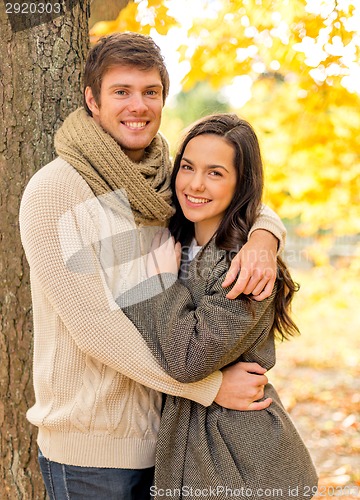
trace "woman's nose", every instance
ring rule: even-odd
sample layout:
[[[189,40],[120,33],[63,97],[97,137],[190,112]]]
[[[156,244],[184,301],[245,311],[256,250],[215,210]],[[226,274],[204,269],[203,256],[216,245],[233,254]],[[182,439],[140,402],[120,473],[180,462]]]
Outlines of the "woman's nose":
[[[204,191],[205,187],[204,180],[202,176],[202,175],[198,174],[200,175],[195,174],[192,179],[191,186],[191,188],[195,191]]]

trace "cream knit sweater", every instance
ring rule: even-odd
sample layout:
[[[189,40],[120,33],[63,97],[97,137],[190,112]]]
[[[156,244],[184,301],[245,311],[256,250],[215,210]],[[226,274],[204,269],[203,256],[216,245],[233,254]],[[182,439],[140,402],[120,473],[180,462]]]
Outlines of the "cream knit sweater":
[[[20,228],[22,241],[30,267],[34,328],[34,362],[33,373],[36,403],[27,413],[28,419],[39,428],[38,443],[45,457],[56,462],[82,466],[128,468],[144,468],[154,465],[156,440],[159,427],[162,392],[193,400],[205,406],[211,405],[223,380],[220,370],[196,383],[182,384],[169,377],[157,363],[139,332],[116,304],[115,298],[146,278],[144,259],[155,228],[136,228],[128,213],[115,215],[108,200],[95,198],[87,183],[67,162],[58,158],[34,174],[25,191],[20,207]],[[283,227],[279,219],[269,211],[259,219],[257,226],[269,229],[283,242]]]

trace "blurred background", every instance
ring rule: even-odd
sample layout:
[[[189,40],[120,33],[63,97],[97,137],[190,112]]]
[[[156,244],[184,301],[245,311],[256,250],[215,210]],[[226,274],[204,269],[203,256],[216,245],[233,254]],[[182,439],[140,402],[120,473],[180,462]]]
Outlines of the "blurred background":
[[[360,5],[358,1],[331,0],[140,0],[128,3],[115,20],[96,22],[90,28],[91,40],[116,31],[131,30],[153,35],[165,56],[171,79],[170,95],[164,111],[162,129],[174,153],[183,128],[201,116],[218,111],[234,111],[252,123],[260,139],[266,174],[265,202],[281,216],[288,230],[285,258],[301,288],[294,302],[294,314],[303,335],[278,346],[278,364],[269,374],[310,449],[320,475],[319,497],[360,497],[360,313],[360,207]]]

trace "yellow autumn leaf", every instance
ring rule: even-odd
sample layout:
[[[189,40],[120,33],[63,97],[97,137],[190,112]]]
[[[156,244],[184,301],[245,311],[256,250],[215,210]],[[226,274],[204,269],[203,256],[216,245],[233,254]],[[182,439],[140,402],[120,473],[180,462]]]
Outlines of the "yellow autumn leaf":
[[[150,8],[157,8],[162,7],[163,1],[161,0],[147,0],[147,7]]]
[[[91,37],[100,37],[115,32],[117,29],[117,21],[100,21],[95,24],[92,28],[89,33]]]

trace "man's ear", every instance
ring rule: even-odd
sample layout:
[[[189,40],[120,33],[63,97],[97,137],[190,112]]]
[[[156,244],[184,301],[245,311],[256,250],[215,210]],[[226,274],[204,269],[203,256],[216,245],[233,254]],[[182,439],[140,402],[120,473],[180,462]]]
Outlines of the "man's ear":
[[[85,90],[85,100],[88,107],[92,113],[94,118],[95,117],[99,115],[99,107],[93,95],[93,94],[92,90],[90,86],[87,86]]]

